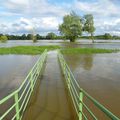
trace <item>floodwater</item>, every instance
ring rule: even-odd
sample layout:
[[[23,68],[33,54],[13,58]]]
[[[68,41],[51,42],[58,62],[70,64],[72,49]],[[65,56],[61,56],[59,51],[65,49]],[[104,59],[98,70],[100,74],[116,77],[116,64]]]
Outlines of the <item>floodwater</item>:
[[[62,44],[63,40],[54,40],[56,41],[52,40],[39,40],[39,41],[35,43],[34,44],[32,40],[9,40],[8,42],[4,43],[0,43],[0,47],[7,47],[20,46],[39,46],[52,45],[58,45]]]
[[[65,58],[67,62],[75,76],[80,86],[85,90],[92,96],[106,107],[116,115],[120,117],[120,53],[113,53],[109,54],[94,54],[84,55],[86,54],[78,55],[64,55]]]
[[[38,91],[34,93],[28,106],[26,110],[24,115],[23,120],[77,120],[74,115],[74,113],[71,105],[69,101],[69,97],[65,88],[64,79],[62,74],[60,68],[57,57],[57,51],[53,52],[49,52],[46,63],[42,78],[41,77],[39,85],[35,91]]]
[[[0,55],[0,99],[4,97],[10,93],[18,88],[27,75],[30,70],[37,60],[38,58],[38,56],[22,55]]]
[[[120,117],[120,53],[110,53],[110,54],[91,54],[91,55],[82,54],[82,55],[65,55],[65,58],[67,62],[74,74],[81,87],[87,91],[90,95],[97,99],[100,103],[102,103],[105,107],[107,107],[110,111],[112,111],[113,113]],[[28,73],[34,64],[37,60],[39,56],[32,56],[32,55],[0,55],[0,99],[7,95],[10,93],[14,90],[18,88],[23,80],[23,81]],[[36,43],[32,43],[32,41],[10,41],[6,43],[0,43],[0,47],[11,47],[11,46],[18,46],[18,45],[59,45],[63,47],[67,47],[113,48],[113,49],[119,49],[120,48],[120,43],[94,43],[94,44],[92,44],[87,41],[87,42],[86,41],[83,43],[78,42],[78,43],[63,43],[63,41],[60,40],[58,40],[54,42],[53,40],[52,41],[46,41],[47,40],[40,41]],[[47,86],[50,84],[51,85],[51,84],[55,86],[59,83],[62,85],[60,87],[61,88],[60,91],[62,91],[61,89],[63,89],[62,84],[60,83],[60,80],[58,79],[58,77],[61,77],[62,78],[61,74],[58,71],[54,71],[55,72],[57,73],[52,76],[50,75],[53,74],[53,70],[55,70],[55,66],[53,64],[51,64],[52,59],[57,57],[54,56],[54,52],[51,52],[51,56],[53,55],[54,57],[53,58],[50,58],[50,62],[48,62],[49,70],[46,70],[43,76],[45,80],[45,82],[48,82],[47,86],[45,87],[45,89],[43,88],[44,84],[45,84],[44,81],[41,81],[41,83],[39,83],[43,85],[41,88],[38,88],[39,91],[41,89],[41,92],[44,92],[45,94],[46,95],[49,92],[51,94],[51,96],[47,97],[47,98],[43,95],[44,99],[42,103],[44,103],[45,97],[46,99],[49,98],[50,100],[53,100],[53,103],[54,103],[54,100],[57,97],[55,89],[53,89],[50,87],[51,91],[47,91]],[[43,106],[49,108],[50,104],[49,101],[46,101],[46,103],[42,105],[48,104],[46,106]],[[56,83],[55,79],[52,80],[52,77],[56,77],[58,81],[57,81],[58,83]],[[47,79],[50,79],[51,80],[51,83],[49,83],[50,81],[46,81]],[[55,91],[55,95],[53,94],[54,92],[51,94],[51,91]],[[63,97],[65,95],[65,91],[64,92],[60,92],[63,93]],[[57,101],[55,102],[56,105],[58,104],[59,105]],[[59,99],[56,99],[56,100],[61,101]],[[65,97],[61,100],[63,102],[63,100]],[[55,106],[56,110],[57,110],[57,107]],[[52,114],[51,116],[55,116]],[[38,98],[41,96],[38,96]],[[63,110],[63,108],[60,108]],[[67,112],[70,113],[70,111]],[[42,115],[44,112],[42,112]],[[50,114],[48,113],[50,115]]]
[[[75,42],[77,43],[71,43],[68,41],[64,42],[63,40],[39,40],[38,42],[34,43],[30,40],[11,40],[6,43],[0,43],[0,47],[6,47],[21,46],[32,46],[30,45],[37,46],[52,45],[59,45],[63,47],[87,47],[102,48],[111,48],[115,49],[113,48],[117,49],[120,48],[120,40],[111,40],[113,41],[107,40],[96,40],[96,43],[92,44],[94,43],[91,43],[91,40],[79,40]],[[102,43],[103,42],[107,42],[106,43]],[[101,43],[97,43],[100,42],[101,42]]]

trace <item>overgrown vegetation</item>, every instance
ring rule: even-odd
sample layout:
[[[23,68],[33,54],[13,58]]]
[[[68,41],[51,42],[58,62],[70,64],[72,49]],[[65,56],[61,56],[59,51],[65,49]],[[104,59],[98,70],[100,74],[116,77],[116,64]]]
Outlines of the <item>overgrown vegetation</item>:
[[[77,38],[82,35],[82,18],[79,16],[74,12],[73,12],[69,14],[64,16],[63,21],[64,22],[60,25],[59,26],[59,30],[62,35],[66,37],[71,41],[69,42],[75,42],[76,38]]]
[[[94,20],[93,15],[89,14],[88,14],[84,16],[83,21],[83,31],[84,31],[91,35],[91,36],[90,40],[91,38],[93,43],[94,42],[93,35],[93,34],[95,30],[94,23],[93,18]]]
[[[92,48],[70,48],[66,49],[62,49],[61,52],[64,54],[91,54],[104,53],[110,53],[117,52],[120,50],[114,49],[106,49]]]
[[[42,53],[45,49],[49,50],[53,50],[61,48],[58,46],[17,46],[15,47],[9,47],[7,48],[3,47],[5,48],[0,48],[0,54],[24,54],[33,55]]]
[[[7,36],[3,35],[1,36],[0,37],[0,42],[6,42],[8,40]]]
[[[94,19],[92,14],[87,14],[82,17],[78,15],[74,12],[72,12],[69,14],[64,16],[63,18],[63,22],[60,26],[59,24],[59,30],[62,35],[66,37],[71,41],[69,42],[75,42],[76,39],[81,36],[83,32],[85,32],[91,35],[92,42],[93,40],[93,35],[95,30],[94,23]]]
[[[51,32],[46,35],[46,39],[55,39],[57,36],[55,33]]]

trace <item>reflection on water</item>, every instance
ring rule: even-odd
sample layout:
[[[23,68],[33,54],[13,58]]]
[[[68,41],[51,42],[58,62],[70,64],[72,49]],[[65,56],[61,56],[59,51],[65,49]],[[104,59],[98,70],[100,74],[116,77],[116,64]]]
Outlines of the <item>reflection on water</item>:
[[[78,66],[85,69],[85,70],[90,70],[93,64],[93,57],[94,55],[93,54],[89,54],[89,55],[83,54],[83,55],[67,55],[67,56],[65,56],[66,59],[69,65],[70,64],[72,68],[75,71]],[[75,60],[73,61],[73,59]],[[74,56],[74,59],[73,56]],[[75,62],[73,63],[73,62]],[[82,64],[81,64],[82,63]]]
[[[64,55],[66,60],[74,74],[76,79],[77,79],[81,87],[85,89],[88,93],[94,97],[104,105],[110,110],[118,116],[120,117],[120,78],[120,53],[115,53],[111,54],[107,54],[81,55]]]
[[[22,55],[1,55],[0,58],[0,91],[3,91],[1,92],[0,93],[0,99],[4,96],[5,96],[10,93],[14,90],[19,87],[21,83],[25,78],[27,74],[30,70],[34,64],[38,57],[38,56]]]
[[[5,43],[0,43],[0,47],[7,47],[20,46],[39,46],[52,45],[60,45],[61,44],[61,40],[53,41],[55,40],[40,40],[37,42],[33,43],[33,41],[31,40],[11,40]],[[62,40],[62,42],[63,42],[63,41]]]

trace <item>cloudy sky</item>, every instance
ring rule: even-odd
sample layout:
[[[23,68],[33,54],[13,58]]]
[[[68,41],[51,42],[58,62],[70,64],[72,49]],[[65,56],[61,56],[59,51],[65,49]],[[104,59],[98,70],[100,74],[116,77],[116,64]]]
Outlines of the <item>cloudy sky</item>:
[[[110,33],[116,35],[120,35],[120,0],[0,0],[0,33],[15,34],[31,33],[30,32],[33,27],[35,31],[35,32],[41,34],[45,34],[52,31],[53,32],[58,33],[58,26],[62,21],[63,16],[69,13],[73,10],[74,11],[79,15],[82,16],[85,14],[92,13],[94,16],[94,20],[96,28],[96,30],[95,34],[99,34]]]

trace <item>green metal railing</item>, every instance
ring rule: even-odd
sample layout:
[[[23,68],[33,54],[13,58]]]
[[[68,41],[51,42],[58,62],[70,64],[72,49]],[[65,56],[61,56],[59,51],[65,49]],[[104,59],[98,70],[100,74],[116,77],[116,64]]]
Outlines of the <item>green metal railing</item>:
[[[13,100],[13,101],[10,107],[1,114],[0,119],[1,120],[9,119],[14,120],[21,120],[24,112],[30,99],[31,93],[32,93],[37,80],[39,76],[42,71],[42,68],[45,62],[47,55],[47,50],[45,50],[40,57],[33,67],[32,69],[29,73],[25,79],[22,83],[20,87],[12,93],[6,97],[4,99],[0,100],[0,107],[5,104],[11,100]],[[10,118],[7,118],[8,113],[9,114],[13,114],[14,115]]]
[[[95,112],[94,112],[90,109],[91,107],[86,104],[89,100],[89,103],[90,101],[92,105],[93,103],[94,109],[96,112],[97,109],[109,119],[116,120],[120,120],[118,117],[117,117],[102,105],[92,97],[84,90],[81,88],[80,87],[78,83],[74,77],[74,76],[70,69],[66,63],[64,58],[62,54],[61,54],[59,50],[58,52],[58,56],[61,66],[63,73],[64,74],[68,89],[69,92],[71,96],[74,106],[75,109],[78,117],[79,119],[80,120],[89,120],[90,118],[96,120],[98,120],[97,115],[95,115]],[[87,102],[85,102],[86,100]]]

